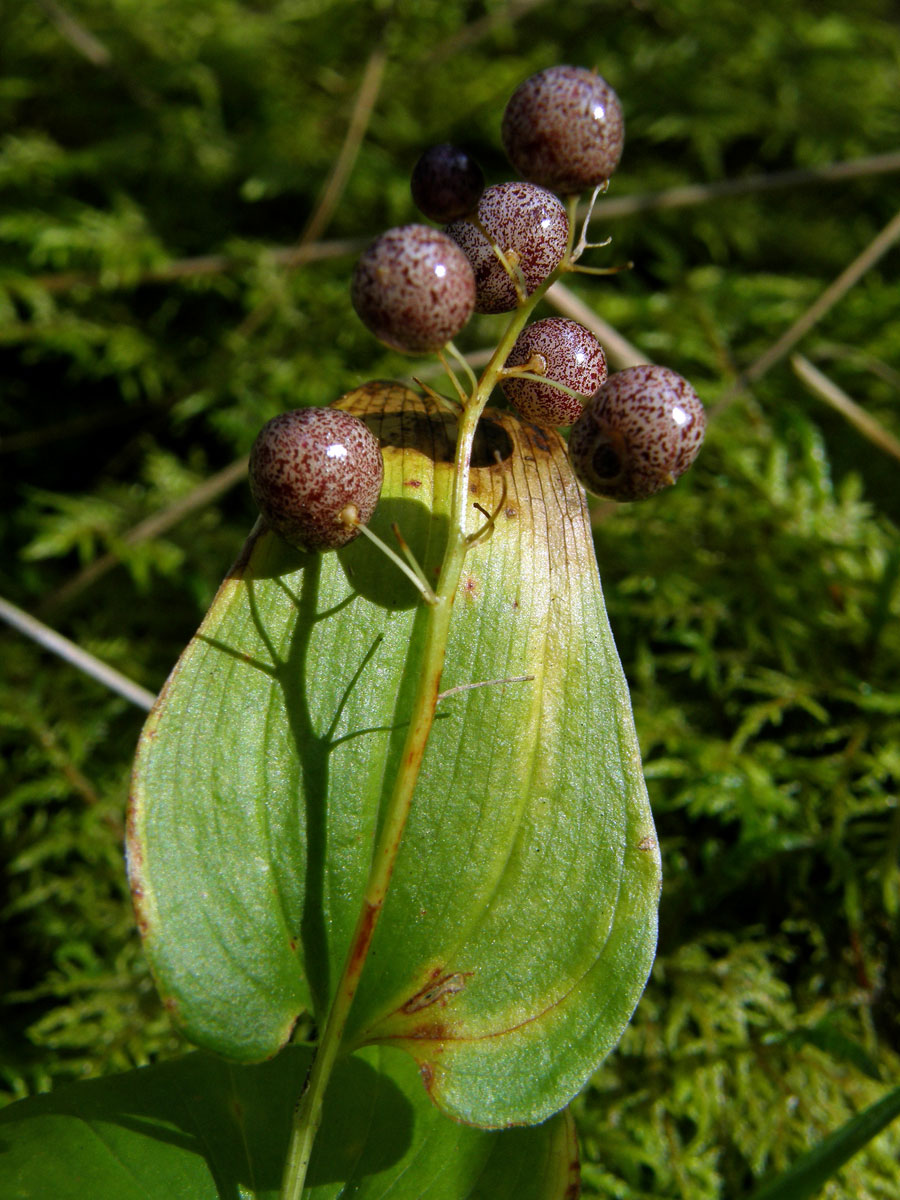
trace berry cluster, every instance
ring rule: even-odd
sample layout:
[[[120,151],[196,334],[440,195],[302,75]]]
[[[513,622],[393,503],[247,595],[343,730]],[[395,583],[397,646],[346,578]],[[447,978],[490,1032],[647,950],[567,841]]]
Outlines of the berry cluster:
[[[522,418],[543,426],[572,426],[568,451],[575,471],[587,490],[617,500],[643,499],[674,483],[696,458],[705,432],[705,414],[697,395],[686,381],[664,366],[631,367],[608,377],[605,353],[591,332],[575,322],[554,317],[521,326],[557,274],[575,270],[586,241],[584,233],[574,250],[573,226],[578,192],[604,189],[622,154],[625,124],[617,95],[597,73],[581,68],[560,65],[531,76],[512,95],[502,121],[502,140],[510,161],[523,178],[485,188],[483,171],[464,150],[444,143],[427,149],[411,173],[411,196],[424,217],[444,225],[409,224],[388,230],[373,241],[358,260],[351,283],[351,302],[362,321],[387,347],[407,353],[443,352],[474,314],[514,313],[500,359],[491,365],[467,402],[482,406],[495,382]],[[330,409],[309,409],[278,416],[261,431],[251,456],[251,489],[269,525],[304,550],[343,546],[361,531],[377,503],[381,474],[377,443],[359,419]],[[464,390],[453,377],[465,405]]]

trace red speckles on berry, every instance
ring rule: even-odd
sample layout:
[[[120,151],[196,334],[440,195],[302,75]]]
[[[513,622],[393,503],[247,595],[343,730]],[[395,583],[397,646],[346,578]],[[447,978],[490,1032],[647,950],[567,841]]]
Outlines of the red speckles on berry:
[[[253,496],[268,524],[293,545],[306,550],[337,549],[358,535],[358,525],[368,523],[378,502],[383,478],[383,462],[378,440],[361,420],[350,414],[333,408],[306,408],[277,415],[262,428],[252,448],[250,460],[250,483]]]
[[[533,292],[559,264],[565,252],[568,239],[568,220],[565,209],[558,197],[547,190],[526,182],[511,182],[490,187],[483,193],[477,209],[477,218],[510,261],[517,264],[523,275],[527,293]],[[497,313],[509,311],[517,307],[518,301],[515,284],[482,232],[472,222],[461,220],[448,225],[447,232],[463,250],[473,267],[477,288],[475,311],[482,313]]]
[[[607,378],[607,367],[603,349],[590,332],[578,323],[562,318],[550,317],[527,326],[519,336],[506,363],[506,367],[523,366],[538,354],[543,370],[536,372],[577,392],[580,396],[571,396],[548,383],[513,377],[501,380],[501,387],[510,403],[528,420],[543,426],[569,426],[580,417],[585,400],[594,394]]]
[[[519,86],[508,103],[502,123],[502,140],[510,161],[525,178],[564,194],[576,193],[604,183],[615,170],[621,156],[624,140],[624,120],[620,103],[613,89],[598,75],[587,69],[569,66],[555,66],[532,76]]]
[[[424,225],[406,225],[389,230],[373,241],[357,262],[351,285],[351,299],[356,312],[372,333],[391,348],[411,353],[420,353],[438,350],[459,333],[472,314],[475,301],[475,281],[470,263],[455,242],[444,233]]]
[[[444,223],[466,216],[474,210],[484,189],[484,176],[480,167],[470,155],[463,150],[450,144],[441,144],[430,147],[423,153],[413,170],[411,178],[411,195],[418,209],[431,220]]]
[[[575,472],[586,489],[598,495],[621,501],[644,499],[674,483],[695,460],[703,440],[706,422],[703,406],[690,384],[671,369],[655,365],[640,365],[613,374],[588,402],[583,413],[570,432],[569,453]]]

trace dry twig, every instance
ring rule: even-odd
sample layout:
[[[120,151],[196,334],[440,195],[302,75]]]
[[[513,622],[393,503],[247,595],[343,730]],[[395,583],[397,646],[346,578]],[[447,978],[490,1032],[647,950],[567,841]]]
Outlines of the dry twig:
[[[107,47],[55,0],[34,0],[42,10],[63,38],[81,55],[95,66],[103,69],[111,64],[111,55]]]
[[[836,182],[900,170],[900,152],[835,163],[818,169],[786,171],[734,180],[724,180],[703,185],[688,185],[659,192],[605,199],[598,213],[605,222],[653,210],[663,210],[697,205],[728,196],[747,195],[813,183]],[[104,287],[130,288],[147,283],[161,283],[225,273],[241,267],[246,260],[225,254],[214,254],[176,260],[118,284],[103,283]],[[316,210],[311,216],[304,233],[306,240],[293,246],[273,246],[267,252],[271,261],[287,269],[293,269],[314,261],[354,254],[364,248],[366,240],[313,241],[309,230],[325,228]],[[99,287],[102,281],[98,272],[58,272],[33,277],[32,283],[52,293],[60,293],[79,287]],[[348,139],[338,158],[352,160],[349,139],[360,112],[360,102],[368,92],[367,79],[376,73],[377,61],[367,67],[348,131]],[[321,204],[326,200],[332,211],[331,185],[337,174],[338,163],[323,190]]]
[[[716,199],[754,194],[813,184],[830,183],[900,171],[900,152],[893,152],[829,164],[819,168],[795,169],[736,179],[727,179],[700,185],[690,185],[675,187],[658,192],[604,199],[597,211],[604,221],[626,217],[651,211],[660,211],[704,204]]]
[[[31,283],[54,295],[79,288],[114,287],[119,290],[148,284],[163,283],[223,274],[247,265],[247,259],[224,254],[217,254],[180,259],[145,272],[139,276],[113,285],[102,281],[99,272],[60,272],[34,277]],[[309,263],[358,253],[366,244],[362,238],[319,242],[311,242],[290,246],[274,246],[262,252],[271,262],[286,269],[296,269]]]
[[[151,709],[156,699],[153,694],[79,646],[4,599],[0,598],[0,618],[18,631],[89,676],[144,710]]]
[[[825,290],[817,300],[761,355],[749,366],[719,400],[711,412],[716,413],[735,399],[751,384],[757,381],[794,348],[802,339],[892,246],[900,237],[900,210],[865,248]]]
[[[242,456],[208,479],[170,506],[153,514],[127,532],[122,539],[125,545],[134,546],[166,532],[187,516],[217,499],[247,475],[249,456]],[[43,612],[53,612],[69,602],[120,563],[120,557],[113,553],[106,553],[84,567],[44,601],[41,607]]]
[[[839,413],[865,437],[877,447],[900,461],[900,441],[831,380],[802,355],[797,354],[791,357],[791,365],[798,377],[811,392]]]

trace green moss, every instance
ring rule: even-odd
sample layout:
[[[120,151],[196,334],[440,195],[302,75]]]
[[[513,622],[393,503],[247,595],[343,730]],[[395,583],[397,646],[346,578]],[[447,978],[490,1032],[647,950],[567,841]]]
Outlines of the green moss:
[[[723,407],[731,382],[790,325],[893,215],[892,177],[874,175],[657,211],[605,223],[599,206],[596,233],[615,237],[591,262],[636,262],[631,272],[575,285],[582,296],[645,352],[689,376],[711,408],[710,437],[697,467],[673,491],[643,505],[596,508],[596,545],[613,625],[630,684],[666,866],[660,954],[651,986],[623,1042],[578,1103],[587,1196],[736,1197],[882,1093],[897,1069],[900,721],[896,464],[805,391],[785,362]],[[155,538],[128,546],[128,530],[246,452],[263,420],[288,406],[325,403],[368,378],[417,374],[424,364],[384,352],[354,319],[346,291],[353,253],[285,271],[269,249],[296,243],[339,153],[366,61],[386,17],[383,5],[328,2],[266,6],[89,0],[76,15],[109,52],[109,66],[93,66],[35,5],[19,0],[0,12],[0,406],[0,591],[151,688],[160,686],[254,519],[246,489],[237,487]],[[395,7],[385,35],[391,56],[368,132],[327,236],[367,240],[387,224],[414,219],[404,176],[426,142],[456,138],[481,157],[492,183],[505,177],[498,124],[506,95],[528,72],[556,61],[597,65],[623,96],[629,141],[611,196],[810,166],[896,149],[900,136],[895,87],[900,38],[891,4],[867,0],[847,15],[800,3],[766,11],[725,0],[647,3],[513,7],[448,3]],[[139,713],[11,633],[0,631],[0,832],[5,961],[0,1069],[6,1098],[175,1053],[181,1048],[158,1005],[133,929],[121,857],[122,821]],[[896,435],[896,250],[847,294],[800,347]],[[899,1182],[896,1134],[889,1132],[848,1167],[831,1195],[894,1196]],[[122,563],[62,603],[58,590],[108,552]],[[461,339],[467,350],[484,345],[493,326],[481,319]]]

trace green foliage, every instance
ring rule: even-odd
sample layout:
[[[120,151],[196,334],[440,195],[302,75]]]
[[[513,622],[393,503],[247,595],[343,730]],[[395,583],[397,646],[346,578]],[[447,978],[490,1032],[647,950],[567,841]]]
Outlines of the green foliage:
[[[0,591],[151,688],[162,685],[254,519],[247,493],[237,488],[141,545],[125,545],[129,529],[247,451],[262,420],[287,407],[328,402],[366,379],[419,373],[421,367],[378,348],[352,316],[346,285],[353,253],[285,270],[271,248],[295,243],[339,154],[367,59],[387,19],[388,69],[353,171],[325,237],[366,240],[387,224],[412,219],[405,174],[425,143],[457,138],[482,159],[492,183],[505,177],[497,130],[504,98],[531,71],[558,61],[597,65],[625,102],[628,145],[611,198],[891,151],[899,144],[897,6],[866,0],[845,13],[816,4],[758,5],[687,0],[565,5],[278,3],[88,0],[72,12],[109,54],[96,66],[29,0],[0,9],[0,494]],[[900,714],[895,691],[900,662],[896,464],[806,393],[784,363],[722,408],[718,402],[736,376],[795,320],[892,215],[896,199],[884,177],[870,176],[645,213],[608,223],[615,242],[595,262],[635,261],[635,270],[576,290],[645,352],[690,377],[712,409],[708,445],[691,477],[644,506],[595,509],[597,553],[614,633],[630,683],[664,862],[661,954],[634,1024],[579,1103],[587,1196],[737,1197],[877,1098],[897,1074]],[[0,829],[6,943],[2,1071],[8,1098],[179,1052],[136,944],[121,862],[123,804],[141,714],[10,633],[0,633]],[[897,435],[896,249],[806,336],[800,348]],[[893,1197],[899,1181],[893,1129],[849,1163],[826,1196]],[[107,551],[123,563],[65,599],[58,590]],[[486,345],[494,326],[479,320],[466,332],[465,349]]]
[[[121,1074],[34,1098],[0,1112],[0,1134],[9,1150],[0,1161],[0,1177],[7,1195],[20,1200],[77,1200],[86,1193],[126,1200],[169,1200],[173,1197],[219,1200],[224,1195],[277,1200],[297,1081],[310,1066],[310,1048],[293,1045],[273,1062],[241,1068],[198,1053],[140,1071]],[[343,1061],[336,1070],[308,1180],[312,1200],[334,1200],[352,1195],[360,1200],[398,1200],[415,1193],[441,1200],[565,1200],[570,1194],[575,1136],[570,1114],[563,1111],[541,1125],[502,1131],[477,1130],[446,1120],[428,1101],[411,1060],[391,1049],[377,1048]]]

